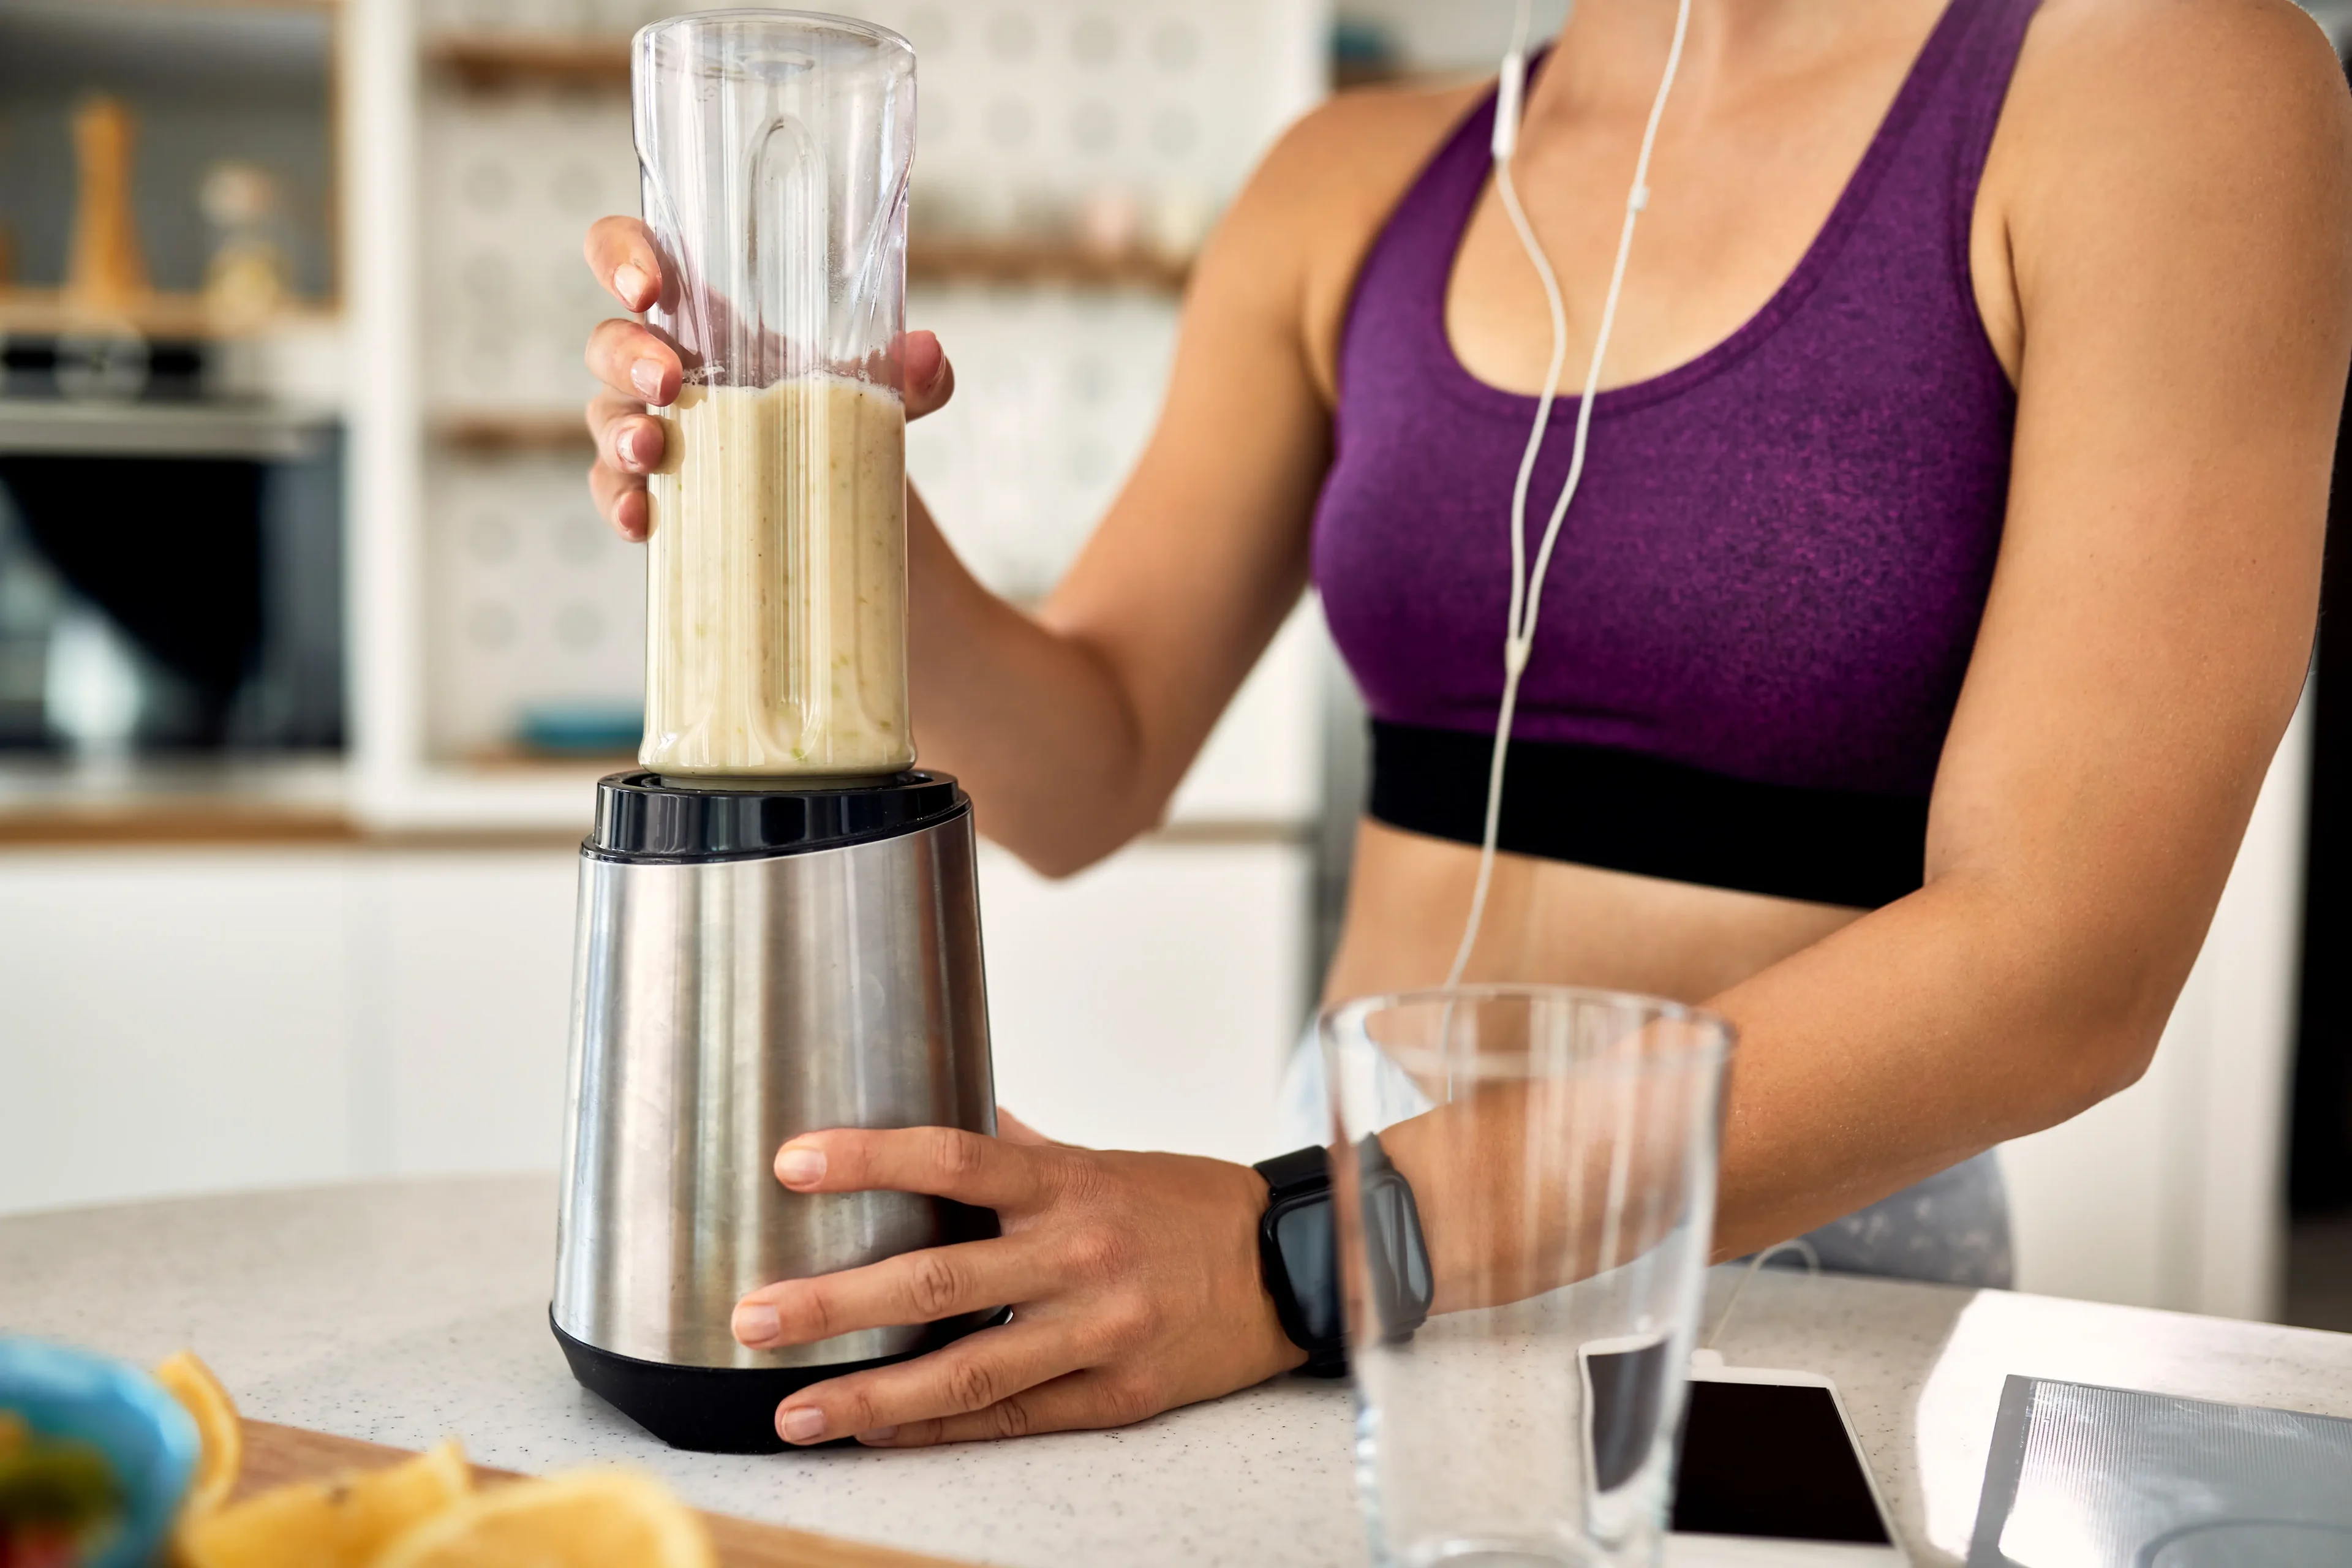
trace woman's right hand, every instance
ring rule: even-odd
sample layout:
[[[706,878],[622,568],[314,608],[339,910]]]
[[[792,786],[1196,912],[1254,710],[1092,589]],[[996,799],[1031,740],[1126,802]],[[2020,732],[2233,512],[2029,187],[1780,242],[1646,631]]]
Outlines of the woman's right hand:
[[[664,460],[665,426],[646,409],[669,404],[677,395],[684,372],[677,350],[661,335],[635,321],[616,317],[601,322],[592,334],[585,353],[587,366],[606,389],[589,404],[585,417],[597,451],[588,479],[599,510],[625,539],[643,541],[650,527],[645,479]],[[627,310],[643,313],[659,298],[663,283],[658,252],[646,226],[636,218],[608,216],[593,225],[583,247],[586,261],[602,284]],[[947,404],[953,392],[953,371],[933,333],[906,333],[902,353],[907,417],[916,419]]]

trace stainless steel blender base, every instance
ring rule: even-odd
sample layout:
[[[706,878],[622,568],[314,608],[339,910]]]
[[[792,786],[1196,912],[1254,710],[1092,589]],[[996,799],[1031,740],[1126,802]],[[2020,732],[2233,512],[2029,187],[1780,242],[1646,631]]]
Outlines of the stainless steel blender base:
[[[919,773],[858,784],[793,790],[685,784],[636,773],[605,779],[583,861],[567,1135],[551,1322],[581,1382],[672,1445],[712,1451],[775,1451],[772,1409],[786,1393],[858,1367],[885,1365],[937,1348],[987,1321],[857,1330],[810,1344],[751,1351],[732,1339],[732,1307],[749,1290],[999,1234],[992,1212],[908,1192],[794,1194],[773,1176],[774,1152],[789,1139],[821,1129],[947,1127],[992,1135],[994,1122],[971,805],[950,778]]]
[[[957,1319],[955,1326],[940,1324],[919,1349],[870,1360],[818,1366],[777,1368],[721,1368],[678,1366],[643,1361],[595,1348],[568,1335],[554,1321],[551,1308],[550,1325],[578,1382],[669,1447],[688,1451],[732,1454],[770,1454],[798,1447],[849,1447],[855,1438],[812,1446],[786,1445],[778,1435],[774,1421],[777,1405],[793,1393],[828,1379],[900,1363],[950,1342],[968,1332],[1009,1321],[1010,1309],[1001,1309],[976,1322]]]

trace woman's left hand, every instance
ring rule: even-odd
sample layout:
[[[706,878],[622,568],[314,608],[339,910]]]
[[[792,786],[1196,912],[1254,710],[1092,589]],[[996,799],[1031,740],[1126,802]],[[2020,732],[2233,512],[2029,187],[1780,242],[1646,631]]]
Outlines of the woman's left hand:
[[[778,1434],[794,1445],[853,1436],[871,1446],[905,1447],[1119,1425],[1262,1381],[1305,1360],[1283,1332],[1261,1280],[1255,1230],[1267,1199],[1265,1181],[1248,1167],[1200,1157],[1086,1150],[1046,1141],[1006,1115],[997,1139],[950,1129],[820,1131],[792,1140],[776,1155],[777,1179],[797,1194],[906,1190],[996,1210],[1002,1237],[906,1254],[870,1266],[769,1286],[743,1297],[731,1318],[735,1337],[753,1349],[807,1342],[864,1329],[920,1323],[1011,1304],[1013,1319],[911,1361],[812,1385],[787,1397],[775,1413]]]

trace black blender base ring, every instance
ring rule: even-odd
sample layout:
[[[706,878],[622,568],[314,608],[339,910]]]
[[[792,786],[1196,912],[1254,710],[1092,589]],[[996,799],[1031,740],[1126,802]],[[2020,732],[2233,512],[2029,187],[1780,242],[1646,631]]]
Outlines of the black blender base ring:
[[[936,1325],[929,1342],[917,1351],[866,1361],[806,1367],[740,1369],[671,1365],[640,1360],[594,1347],[570,1335],[554,1321],[551,1307],[549,1323],[578,1382],[671,1447],[690,1451],[731,1454],[771,1454],[805,1447],[833,1447],[855,1442],[849,1437],[826,1445],[787,1445],[773,1426],[776,1407],[787,1395],[819,1382],[913,1359],[973,1331]],[[1001,1310],[973,1329],[1006,1321],[1010,1310]]]

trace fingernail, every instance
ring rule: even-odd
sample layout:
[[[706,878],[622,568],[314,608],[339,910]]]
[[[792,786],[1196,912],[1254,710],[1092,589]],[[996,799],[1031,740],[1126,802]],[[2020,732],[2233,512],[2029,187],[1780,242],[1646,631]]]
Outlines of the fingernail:
[[[791,1442],[807,1442],[821,1436],[825,1429],[825,1418],[821,1409],[804,1406],[785,1409],[780,1412],[777,1420],[777,1429],[782,1438]]]
[[[631,382],[639,394],[649,401],[660,400],[663,378],[662,366],[647,358],[634,362],[629,374]]]
[[[803,1185],[818,1181],[824,1175],[827,1163],[825,1155],[820,1150],[787,1147],[780,1152],[775,1163],[776,1173],[780,1181],[788,1185]]]
[[[737,1306],[732,1315],[730,1329],[739,1342],[751,1346],[762,1345],[777,1338],[781,1331],[780,1316],[773,1307],[753,1303]]]
[[[943,383],[948,372],[948,361],[943,354],[937,363],[926,384],[927,389],[936,389]]]
[[[889,1444],[896,1436],[899,1428],[895,1426],[887,1426],[859,1434],[856,1439],[861,1445],[877,1446]]]
[[[654,460],[651,451],[651,434],[643,428],[634,428],[625,433],[622,443],[625,459],[632,467],[641,468],[650,468]]]
[[[616,269],[613,279],[615,291],[624,301],[633,303],[645,296],[651,281],[646,272],[634,265],[625,265]]]

